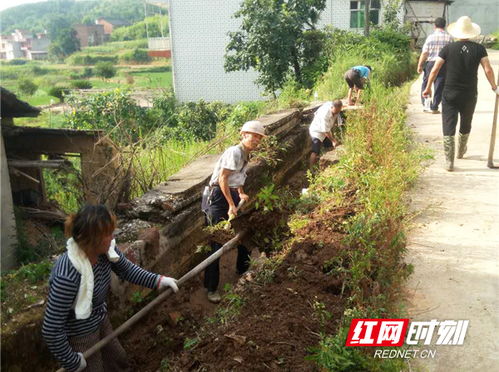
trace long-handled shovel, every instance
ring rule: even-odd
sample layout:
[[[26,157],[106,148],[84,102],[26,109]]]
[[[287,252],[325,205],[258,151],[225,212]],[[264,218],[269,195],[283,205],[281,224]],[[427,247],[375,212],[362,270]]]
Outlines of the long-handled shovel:
[[[497,119],[498,113],[499,99],[499,95],[496,94],[494,113],[492,126],[492,130],[489,149],[487,166],[490,168],[494,169],[499,168],[498,166],[494,166],[493,157],[494,149],[495,145],[496,135]],[[497,79],[497,83],[499,86],[499,69],[498,72]]]
[[[230,222],[236,218],[236,216],[232,214],[229,214],[228,223],[225,225],[225,229],[228,230],[230,229]],[[237,212],[242,207],[245,202],[245,200],[243,199],[241,199],[238,204],[236,210]]]
[[[112,340],[117,337],[136,323],[152,309],[172,294],[173,292],[169,287],[148,304],[110,334],[105,337],[83,353],[83,356],[87,359],[96,352],[106,345]],[[177,283],[179,287],[187,281],[197,275],[213,262],[218,259],[224,254],[235,247],[243,237],[246,232],[243,231],[236,234],[236,236],[230,240],[218,250],[179,279]],[[61,368],[56,371],[59,372],[64,372],[65,368]]]

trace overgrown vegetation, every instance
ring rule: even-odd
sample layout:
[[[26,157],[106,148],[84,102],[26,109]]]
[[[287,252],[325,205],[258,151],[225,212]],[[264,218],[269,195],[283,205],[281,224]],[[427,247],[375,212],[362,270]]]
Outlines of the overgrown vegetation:
[[[404,107],[408,93],[407,87],[393,89],[384,87],[375,80],[371,87],[370,99],[364,111],[351,113],[345,141],[346,151],[339,164],[326,170],[316,177],[309,191],[319,197],[327,208],[352,204],[356,204],[356,214],[350,218],[345,228],[347,234],[343,243],[351,249],[341,251],[341,255],[332,262],[331,271],[336,266],[348,268],[341,275],[348,293],[347,304],[340,330],[336,335],[324,336],[319,347],[315,349],[313,359],[321,366],[333,371],[364,370],[380,370],[367,359],[367,355],[354,348],[343,348],[345,337],[352,318],[395,318],[401,315],[396,305],[399,286],[410,273],[410,268],[405,265],[402,259],[405,247],[404,228],[406,207],[403,196],[415,180],[424,154],[417,151],[409,151],[411,145],[409,129],[405,125]],[[384,366],[382,370],[399,370],[400,366]]]
[[[74,109],[67,117],[66,126],[77,129],[103,129],[118,146],[122,154],[122,163],[125,168],[131,165],[134,173],[131,189],[132,198],[140,195],[166,179],[190,161],[206,153],[219,152],[237,139],[240,124],[259,115],[264,107],[264,103],[242,103],[235,105],[203,101],[180,104],[171,93],[165,92],[154,100],[153,109],[145,109],[140,107],[132,100],[127,90],[116,90],[83,98],[70,96],[67,101]]]
[[[169,32],[168,17],[166,16],[155,15],[155,16],[145,18],[143,21],[137,22],[132,25],[118,28],[112,32],[111,39],[114,41],[123,41],[145,39],[147,36],[152,37],[164,37],[168,36]]]

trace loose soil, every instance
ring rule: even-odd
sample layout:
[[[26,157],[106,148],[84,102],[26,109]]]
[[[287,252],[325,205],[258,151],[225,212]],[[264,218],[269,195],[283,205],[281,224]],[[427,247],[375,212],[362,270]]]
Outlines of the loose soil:
[[[313,212],[307,216],[311,221],[297,233],[298,239],[290,240],[282,261],[275,271],[272,279],[267,283],[262,281],[270,269],[264,265],[256,264],[257,268],[244,275],[234,290],[238,299],[242,299],[243,305],[234,315],[233,319],[222,324],[216,310],[222,311],[228,308],[233,295],[226,298],[218,306],[208,302],[203,288],[201,275],[151,314],[144,323],[126,334],[122,342],[134,362],[136,370],[145,371],[169,370],[180,371],[253,371],[286,370],[312,371],[318,368],[304,357],[310,354],[310,348],[318,345],[321,333],[333,334],[336,330],[344,310],[343,280],[328,274],[324,267],[325,263],[337,256],[343,248],[341,241],[344,235],[338,225],[353,212],[345,209],[338,209],[330,211]],[[234,283],[238,279],[235,273],[235,252],[230,252],[221,262],[221,283]],[[255,219],[262,219],[261,214],[253,218],[252,225],[266,229],[261,225],[255,225]],[[324,306],[326,312],[316,311],[319,306]],[[268,221],[275,221],[275,215],[266,219],[268,227]],[[253,257],[258,256],[253,249]]]

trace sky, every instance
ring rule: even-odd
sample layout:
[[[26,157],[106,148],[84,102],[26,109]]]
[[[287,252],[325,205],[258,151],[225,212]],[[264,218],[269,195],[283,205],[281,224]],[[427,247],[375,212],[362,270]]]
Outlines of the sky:
[[[47,0],[4,0],[0,1],[0,11],[19,5],[30,3],[32,3],[45,1]]]

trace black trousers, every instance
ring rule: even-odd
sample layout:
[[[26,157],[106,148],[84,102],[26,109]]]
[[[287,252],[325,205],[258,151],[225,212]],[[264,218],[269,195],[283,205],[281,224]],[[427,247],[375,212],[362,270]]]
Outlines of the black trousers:
[[[227,201],[220,188],[215,186],[211,193],[210,202],[210,207],[208,211],[207,220],[207,225],[215,225],[221,221],[228,219],[228,212],[229,206]],[[204,274],[204,285],[210,292],[217,290],[219,283],[220,270],[219,267],[219,259],[218,259],[207,267]],[[237,274],[242,274],[248,270],[250,263],[250,253],[247,248],[242,245],[237,246],[238,252],[236,266]],[[222,244],[215,242],[210,242],[211,250],[210,254],[212,254],[222,247]],[[236,205],[239,203],[240,199],[236,189],[231,189],[231,195]]]
[[[443,91],[442,114],[443,136],[455,136],[458,119],[460,115],[460,125],[459,132],[462,134],[469,134],[471,130],[471,124],[477,100],[477,93],[473,91],[472,92],[466,91],[460,91],[448,89]]]
[[[444,88],[445,78],[445,64],[440,70],[434,82],[434,86],[433,95],[431,106],[431,110],[438,110],[439,105],[442,101],[442,96]],[[426,87],[430,73],[435,63],[436,62],[432,61],[426,63],[423,73],[423,80],[421,93]],[[424,105],[424,98],[421,94],[421,100]]]

